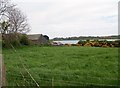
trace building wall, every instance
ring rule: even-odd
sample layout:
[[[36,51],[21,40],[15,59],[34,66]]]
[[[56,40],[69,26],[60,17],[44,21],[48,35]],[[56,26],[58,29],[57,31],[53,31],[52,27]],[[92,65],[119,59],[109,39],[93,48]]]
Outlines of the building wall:
[[[32,34],[34,35],[28,35],[28,39],[29,39],[35,44],[47,44],[49,41],[49,39],[48,39],[41,34],[34,34],[36,35]],[[48,38],[49,38],[49,37],[48,36]]]
[[[44,35],[41,35],[38,40],[40,44],[47,44],[49,40],[48,40],[44,37],[42,36]]]

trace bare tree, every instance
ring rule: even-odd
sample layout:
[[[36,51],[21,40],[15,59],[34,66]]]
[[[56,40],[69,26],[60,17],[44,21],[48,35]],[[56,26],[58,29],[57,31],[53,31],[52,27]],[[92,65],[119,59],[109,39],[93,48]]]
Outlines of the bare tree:
[[[8,4],[8,0],[0,0],[0,15],[2,15],[6,10]]]
[[[10,3],[10,0],[0,0],[0,17],[1,17],[5,15],[8,8],[11,8],[15,6],[15,5]],[[2,18],[0,18],[0,19],[1,19]]]
[[[7,33],[26,33],[30,31],[30,28],[27,22],[27,17],[24,15],[23,14],[17,7],[16,9],[16,5],[10,3],[10,0],[0,0],[0,22],[1,24],[5,22],[4,21],[8,22],[10,24],[8,28],[7,26],[8,29],[6,29]],[[0,27],[0,30],[3,31],[5,30],[1,28],[3,28],[4,27]]]
[[[0,28],[3,30],[0,30],[2,34],[7,34],[9,25],[10,25],[9,22],[5,21],[4,21],[0,23]]]
[[[9,32],[12,33],[26,33],[30,31],[30,28],[27,22],[27,17],[21,12],[22,11],[17,8],[13,7],[14,8],[9,8],[7,9],[7,13],[9,20],[10,27]]]
[[[8,23],[7,10],[8,8],[12,8],[16,5],[11,4],[10,1],[11,0],[0,0],[0,33],[5,34],[8,30],[9,25],[7,25]]]

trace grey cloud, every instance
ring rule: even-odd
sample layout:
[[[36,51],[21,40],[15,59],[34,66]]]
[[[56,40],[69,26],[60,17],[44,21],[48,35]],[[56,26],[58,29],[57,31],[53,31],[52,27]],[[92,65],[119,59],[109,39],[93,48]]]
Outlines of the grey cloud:
[[[117,24],[117,2],[120,0],[12,0],[16,3],[17,3],[20,8],[27,14],[29,20],[30,26],[31,24],[32,29],[31,33],[41,33],[49,35],[51,38],[59,36],[67,37],[65,36],[69,36],[91,35],[104,35],[117,34],[117,29],[118,31]]]

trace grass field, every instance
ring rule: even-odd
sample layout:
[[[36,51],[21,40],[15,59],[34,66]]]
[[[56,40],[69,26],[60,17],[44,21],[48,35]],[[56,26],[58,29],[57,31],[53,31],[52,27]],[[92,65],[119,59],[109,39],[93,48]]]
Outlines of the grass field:
[[[6,69],[7,81],[7,85],[15,85],[14,82],[22,85],[21,83],[25,78],[26,80],[28,76],[25,69],[22,66],[23,63],[27,69],[28,69],[30,73],[34,78],[40,85],[52,85],[56,86],[71,85],[93,84],[98,85],[115,85],[117,84],[118,72],[118,48],[112,48],[84,47],[48,47],[30,46],[32,47],[28,47],[18,48],[16,53],[11,49],[3,49],[3,52],[5,61]],[[21,57],[21,61],[20,59]]]

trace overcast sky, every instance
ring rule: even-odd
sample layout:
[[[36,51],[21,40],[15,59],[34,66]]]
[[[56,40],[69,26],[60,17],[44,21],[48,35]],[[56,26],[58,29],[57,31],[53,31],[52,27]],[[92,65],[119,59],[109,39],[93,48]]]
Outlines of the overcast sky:
[[[28,23],[30,24],[31,28],[30,34],[45,34],[49,36],[50,38],[59,37],[79,36],[98,36],[113,35],[117,35],[118,33],[118,1],[120,0],[12,0],[16,5],[17,3],[18,8],[20,8],[28,18]]]

